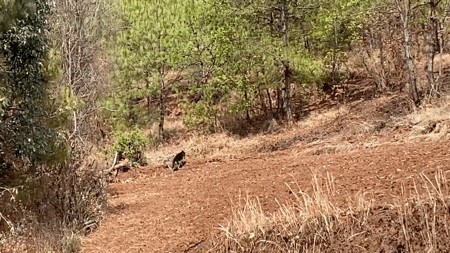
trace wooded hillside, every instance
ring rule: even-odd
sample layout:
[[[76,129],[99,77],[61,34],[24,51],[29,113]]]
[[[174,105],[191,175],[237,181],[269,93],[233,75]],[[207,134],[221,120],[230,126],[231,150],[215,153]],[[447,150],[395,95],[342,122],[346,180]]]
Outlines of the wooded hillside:
[[[89,233],[97,226],[106,202],[106,186],[113,160],[129,159],[131,165],[146,164],[145,149],[169,144],[184,136],[167,126],[168,120],[180,122],[186,132],[201,134],[224,133],[242,137],[265,131],[269,122],[275,121],[288,127],[303,120],[311,111],[311,106],[344,104],[356,100],[395,94],[409,98],[402,109],[414,111],[441,100],[450,90],[450,0],[444,0],[222,0],[158,0],[150,1],[128,0],[0,0],[0,201],[5,203],[0,210],[0,251],[5,237],[19,233],[16,229],[29,220],[35,221],[34,230],[57,230],[58,235],[65,238],[67,231]],[[47,217],[55,218],[50,226]]]

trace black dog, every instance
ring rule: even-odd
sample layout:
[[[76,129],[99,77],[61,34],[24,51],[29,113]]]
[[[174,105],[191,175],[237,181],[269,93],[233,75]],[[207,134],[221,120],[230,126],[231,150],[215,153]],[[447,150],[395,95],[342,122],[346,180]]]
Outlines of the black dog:
[[[185,154],[184,150],[183,150],[174,156],[172,163],[172,170],[175,171],[179,169],[184,166],[186,162],[185,159]]]

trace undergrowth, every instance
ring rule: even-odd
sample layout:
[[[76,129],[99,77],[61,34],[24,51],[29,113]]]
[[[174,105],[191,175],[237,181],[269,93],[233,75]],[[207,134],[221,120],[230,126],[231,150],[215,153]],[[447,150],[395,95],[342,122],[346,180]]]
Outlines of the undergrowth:
[[[4,253],[15,252],[57,252],[70,253],[79,252],[81,248],[81,236],[91,233],[99,224],[102,218],[104,209],[107,203],[106,194],[106,177],[95,160],[89,158],[87,152],[73,151],[70,159],[64,162],[51,165],[42,165],[35,168],[33,176],[27,173],[23,180],[16,180],[13,186],[0,188],[0,200],[2,204],[0,208],[0,252]]]

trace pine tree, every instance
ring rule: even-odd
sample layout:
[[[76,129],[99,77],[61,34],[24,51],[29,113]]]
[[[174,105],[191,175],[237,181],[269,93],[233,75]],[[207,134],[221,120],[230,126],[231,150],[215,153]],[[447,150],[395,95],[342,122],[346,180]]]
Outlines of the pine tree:
[[[159,138],[164,140],[164,125],[166,110],[166,100],[167,92],[173,82],[169,75],[175,73],[175,76],[182,70],[187,52],[190,44],[186,41],[187,29],[184,18],[185,5],[184,1],[168,0],[147,1],[119,0],[119,6],[124,16],[125,29],[119,33],[115,50],[117,69],[116,73],[117,91],[121,99],[120,103],[128,105],[122,106],[134,122],[138,121],[133,114],[133,102],[145,98],[147,106],[147,118],[151,120],[154,111],[158,111],[159,131]],[[151,108],[151,99],[155,94],[158,98],[158,108]]]

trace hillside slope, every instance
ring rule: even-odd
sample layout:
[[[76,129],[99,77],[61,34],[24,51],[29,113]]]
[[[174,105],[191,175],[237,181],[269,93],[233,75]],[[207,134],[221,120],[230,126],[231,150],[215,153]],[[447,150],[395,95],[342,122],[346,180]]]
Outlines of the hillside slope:
[[[303,155],[292,149],[258,155],[254,157],[243,157],[232,160],[197,160],[189,161],[184,169],[173,173],[162,167],[145,167],[121,175],[120,182],[110,185],[110,201],[107,214],[99,229],[83,240],[83,252],[202,252],[207,250],[207,240],[218,232],[219,225],[225,223],[232,213],[232,209],[247,195],[259,198],[262,208],[266,211],[275,211],[278,207],[276,200],[281,204],[293,198],[288,189],[287,185],[295,189],[299,188],[307,192],[311,190],[310,180],[312,173],[321,175],[329,173],[334,177],[334,181],[339,198],[335,202],[344,204],[346,200],[362,190],[377,202],[393,202],[392,197],[401,193],[401,183],[406,184],[406,189],[412,189],[412,179],[421,172],[432,173],[438,169],[450,173],[450,141],[434,142],[385,144],[376,147],[332,154],[312,155]]]

